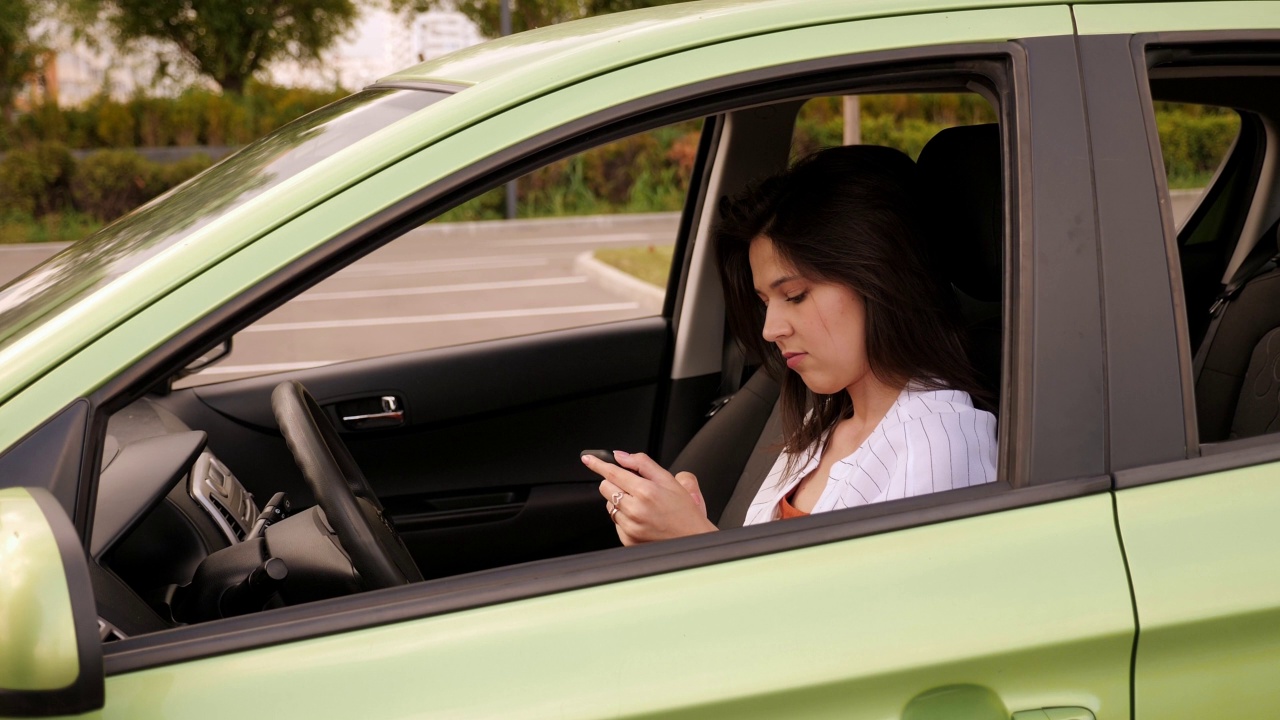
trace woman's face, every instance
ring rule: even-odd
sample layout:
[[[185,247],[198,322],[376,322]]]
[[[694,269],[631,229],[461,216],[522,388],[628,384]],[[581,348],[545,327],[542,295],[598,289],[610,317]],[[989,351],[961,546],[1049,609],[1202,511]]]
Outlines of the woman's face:
[[[763,339],[775,344],[791,369],[797,372],[810,390],[820,394],[831,394],[853,387],[871,375],[866,349],[865,304],[861,296],[845,286],[811,280],[803,276],[776,254],[773,242],[767,236],[759,236],[750,243],[749,258],[755,291],[766,306]]]

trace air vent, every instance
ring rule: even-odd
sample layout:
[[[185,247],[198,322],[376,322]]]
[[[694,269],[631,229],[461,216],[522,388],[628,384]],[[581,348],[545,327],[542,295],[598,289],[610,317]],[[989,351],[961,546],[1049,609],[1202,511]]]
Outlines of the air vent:
[[[229,527],[235,535],[238,541],[243,541],[246,534],[238,518],[229,510],[224,507],[221,502],[215,500],[213,503],[214,506],[227,523]]]

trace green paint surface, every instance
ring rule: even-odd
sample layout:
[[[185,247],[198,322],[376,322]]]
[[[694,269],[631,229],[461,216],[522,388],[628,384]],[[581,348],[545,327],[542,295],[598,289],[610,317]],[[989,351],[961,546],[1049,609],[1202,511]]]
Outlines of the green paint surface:
[[[1102,720],[1128,718],[1128,670],[1133,633],[1131,605],[1109,496],[1103,495],[983,516],[688,570],[110,677],[103,718],[224,718],[226,697],[253,697],[257,711],[268,717],[327,718],[880,718],[898,717],[915,697],[928,711],[939,688],[961,685],[971,689],[952,698],[985,712],[1002,704],[1011,711],[1068,706],[1086,708]]]
[[[1269,0],[1243,0],[1235,2],[1127,3],[1078,5],[1073,7],[1080,35],[1190,31],[1272,29],[1280,27],[1280,3]]]
[[[1251,718],[1280,717],[1280,697],[1275,676],[1280,665],[1280,576],[1275,565],[1280,553],[1280,485],[1277,481],[1280,464],[1269,464],[1131,489],[1116,493],[1119,521],[1132,575],[1141,628],[1135,679],[1136,715],[1164,719],[1220,717]]]
[[[70,599],[62,563],[53,533],[40,507],[26,490],[19,488],[0,489],[0,691],[54,690],[68,686],[78,678],[78,655]]]

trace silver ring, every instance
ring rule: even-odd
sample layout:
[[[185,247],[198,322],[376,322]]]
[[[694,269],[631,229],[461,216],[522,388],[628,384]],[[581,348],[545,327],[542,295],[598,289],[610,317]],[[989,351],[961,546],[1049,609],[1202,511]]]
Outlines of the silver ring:
[[[615,510],[619,507],[621,501],[624,496],[623,492],[619,491],[614,493],[611,497],[611,501],[614,506]]]

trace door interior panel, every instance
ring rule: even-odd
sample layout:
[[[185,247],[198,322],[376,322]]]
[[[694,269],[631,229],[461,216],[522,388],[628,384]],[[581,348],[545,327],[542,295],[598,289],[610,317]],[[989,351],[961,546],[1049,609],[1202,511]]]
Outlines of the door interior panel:
[[[272,388],[283,380],[300,380],[326,409],[353,399],[395,396],[404,413],[403,426],[341,431],[345,441],[428,578],[611,546],[618,542],[597,490],[598,478],[581,466],[577,453],[584,448],[649,449],[659,394],[667,391],[662,379],[668,332],[665,318],[636,320],[346,363],[177,391],[156,401],[190,425],[207,431],[210,446],[255,496],[263,499],[278,491],[288,492],[296,508],[314,502],[279,434],[269,405]]]

